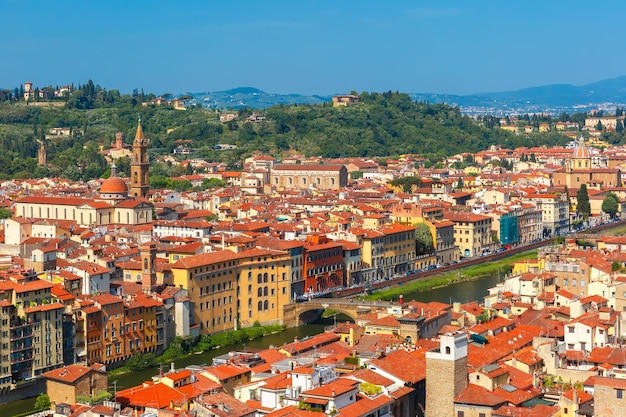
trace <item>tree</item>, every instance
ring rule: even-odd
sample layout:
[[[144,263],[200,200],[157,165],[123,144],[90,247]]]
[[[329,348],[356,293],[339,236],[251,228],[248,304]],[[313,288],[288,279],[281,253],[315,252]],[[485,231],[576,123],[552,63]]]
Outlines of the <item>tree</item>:
[[[40,393],[35,402],[34,407],[36,411],[40,411],[49,410],[51,406],[51,402],[49,396],[45,393]]]
[[[427,224],[423,223],[419,223],[416,227],[414,234],[416,242],[416,253],[421,254],[429,252],[433,249],[434,245],[433,242],[433,238],[430,229]]]
[[[225,182],[223,180],[216,178],[204,178],[202,182],[202,187],[203,189],[207,189],[225,186]]]
[[[577,211],[582,214],[585,219],[589,217],[591,211],[589,199],[586,184],[582,184],[577,194]]]
[[[350,178],[353,179],[359,179],[363,177],[363,172],[361,171],[354,171],[350,173]]]
[[[611,265],[611,268],[612,272],[620,271],[622,267],[622,265],[621,263],[617,261],[613,261]]]
[[[601,207],[602,211],[608,214],[612,217],[618,212],[619,208],[619,203],[618,198],[613,192],[609,192],[606,196],[602,203]]]
[[[406,176],[404,177],[397,178],[391,181],[391,185],[395,187],[402,187],[404,193],[413,193],[413,186],[418,187],[421,185],[421,181],[418,177],[412,176]]]

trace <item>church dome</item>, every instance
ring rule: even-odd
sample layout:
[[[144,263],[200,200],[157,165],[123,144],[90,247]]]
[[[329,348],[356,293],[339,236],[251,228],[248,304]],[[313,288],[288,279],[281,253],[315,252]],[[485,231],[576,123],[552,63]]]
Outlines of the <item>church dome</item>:
[[[126,184],[123,180],[118,177],[110,177],[103,182],[100,189],[100,194],[128,194],[128,188]]]
[[[579,146],[574,149],[573,155],[573,159],[587,159],[591,158],[591,154],[589,150],[584,146]]]

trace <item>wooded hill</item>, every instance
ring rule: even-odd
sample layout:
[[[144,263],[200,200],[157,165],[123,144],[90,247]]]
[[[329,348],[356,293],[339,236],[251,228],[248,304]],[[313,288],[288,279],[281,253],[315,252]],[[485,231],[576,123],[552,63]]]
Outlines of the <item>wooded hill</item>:
[[[141,102],[155,96],[142,94],[124,95],[94,85],[90,82],[75,91],[58,107],[9,101],[0,104],[0,145],[5,151],[0,154],[0,177],[23,177],[63,176],[74,179],[89,179],[107,175],[108,166],[100,152],[101,148],[107,149],[114,141],[116,132],[123,132],[125,143],[131,143],[140,115],[145,134],[151,141],[149,150],[151,157],[169,154],[178,146],[188,146],[193,149],[192,157],[225,162],[233,169],[240,167],[243,158],[256,152],[281,157],[294,150],[306,156],[341,157],[371,157],[418,153],[435,160],[457,153],[484,150],[494,143],[509,147],[563,144],[568,140],[556,133],[517,136],[461,114],[460,109],[441,104],[415,103],[407,94],[395,92],[377,93],[361,92],[359,103],[345,107],[333,108],[330,103],[317,105],[280,105],[259,112],[266,118],[262,122],[252,122],[244,120],[254,112],[248,109],[234,111],[236,118],[228,122],[220,122],[218,112],[193,105],[183,112],[169,107],[142,106]],[[38,167],[36,158],[39,141],[44,141],[48,154],[48,167]],[[71,127],[71,137],[47,137],[49,130],[56,127]],[[233,144],[238,148],[230,150],[216,150],[216,144]],[[120,175],[124,175],[129,161],[119,161]]]

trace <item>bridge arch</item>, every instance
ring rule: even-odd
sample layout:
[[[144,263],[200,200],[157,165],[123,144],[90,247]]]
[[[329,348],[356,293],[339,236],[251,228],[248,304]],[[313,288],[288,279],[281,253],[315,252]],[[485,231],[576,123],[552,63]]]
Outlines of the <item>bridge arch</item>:
[[[304,308],[298,309],[297,316],[299,322],[304,323],[310,322],[306,317],[308,315],[313,316],[312,312],[324,311],[328,309],[344,315],[350,318],[354,322],[356,323],[357,317],[356,311],[344,308],[341,306],[329,305],[328,307],[324,307],[316,304],[317,305],[308,305]]]

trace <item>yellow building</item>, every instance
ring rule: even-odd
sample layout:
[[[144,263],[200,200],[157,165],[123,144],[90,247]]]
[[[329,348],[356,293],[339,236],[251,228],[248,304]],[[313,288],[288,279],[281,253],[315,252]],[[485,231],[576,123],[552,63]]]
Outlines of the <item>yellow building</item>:
[[[254,248],[237,253],[229,250],[202,254],[180,259],[172,266],[173,282],[175,286],[187,289],[194,307],[194,322],[199,325],[202,333],[210,333],[234,329],[240,324],[246,326],[258,321],[263,324],[282,322],[282,306],[290,302],[291,286],[291,256],[285,251],[258,249]]]
[[[229,330],[236,328],[236,297],[237,275],[237,254],[227,250],[218,251],[181,259],[171,266],[174,286],[188,290],[193,308],[193,320],[195,324],[199,325],[201,333],[211,333]]]
[[[239,253],[239,309],[238,313],[242,326],[252,325],[256,321],[265,324],[282,322],[282,306],[290,302],[291,288],[291,257],[286,251],[253,249]]]

